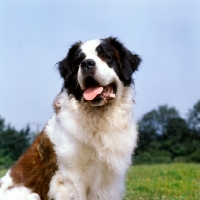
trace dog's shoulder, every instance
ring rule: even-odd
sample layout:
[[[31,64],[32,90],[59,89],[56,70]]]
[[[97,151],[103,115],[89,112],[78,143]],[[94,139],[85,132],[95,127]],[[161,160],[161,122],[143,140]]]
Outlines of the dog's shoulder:
[[[5,177],[2,178],[1,181],[2,188],[0,190],[2,196],[4,192],[5,198],[7,198],[7,194],[14,195],[16,192],[19,196],[25,194],[27,195],[27,198],[20,198],[29,200],[29,194],[31,199],[35,199],[36,194],[37,192],[42,199],[48,199],[47,195],[49,188],[49,183],[52,177],[57,169],[57,162],[55,153],[53,148],[53,144],[47,134],[43,130],[36,138],[33,143],[29,148],[19,159],[16,163],[8,172]],[[27,188],[32,188],[30,189]]]

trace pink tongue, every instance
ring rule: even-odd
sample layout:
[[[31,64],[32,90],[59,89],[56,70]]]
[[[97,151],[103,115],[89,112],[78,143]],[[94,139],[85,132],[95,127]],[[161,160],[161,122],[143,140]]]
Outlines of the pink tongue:
[[[86,100],[92,100],[99,94],[103,91],[103,87],[95,87],[93,88],[89,88],[84,91],[83,95]]]

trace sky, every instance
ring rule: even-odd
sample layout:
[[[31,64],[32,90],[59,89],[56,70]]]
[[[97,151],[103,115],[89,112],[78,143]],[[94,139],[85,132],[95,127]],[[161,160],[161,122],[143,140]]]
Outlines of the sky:
[[[62,81],[56,68],[56,63],[64,58],[70,46],[77,41],[84,41],[111,36],[117,37],[129,50],[138,54],[142,57],[143,61],[138,72],[134,74],[136,97],[135,115],[138,120],[146,113],[163,105],[174,106],[179,112],[182,117],[186,117],[188,112],[200,98],[200,0],[194,0],[101,0],[97,1],[93,0],[61,0],[57,1],[53,0],[20,0],[16,1],[10,0],[0,0],[0,116],[4,118],[6,122],[19,129],[24,127],[29,123],[33,129],[42,129],[42,127],[53,114],[52,103],[55,97],[60,91],[62,85]]]

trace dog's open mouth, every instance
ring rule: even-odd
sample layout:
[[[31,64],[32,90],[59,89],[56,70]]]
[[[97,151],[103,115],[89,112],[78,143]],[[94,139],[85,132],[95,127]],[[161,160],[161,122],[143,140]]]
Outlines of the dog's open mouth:
[[[83,93],[83,96],[86,101],[90,101],[92,105],[99,106],[104,105],[109,101],[114,99],[116,94],[116,84],[114,83],[112,83],[106,86],[102,86],[96,82],[93,78],[89,77],[85,80],[86,89]]]

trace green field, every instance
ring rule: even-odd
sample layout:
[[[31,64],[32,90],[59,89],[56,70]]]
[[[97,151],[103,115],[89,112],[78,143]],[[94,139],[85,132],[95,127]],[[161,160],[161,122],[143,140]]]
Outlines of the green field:
[[[126,186],[126,195],[125,200],[200,200],[200,164],[161,164],[159,165],[136,165],[131,167],[127,175]],[[0,170],[0,177],[5,174],[6,170]]]
[[[131,167],[128,173],[126,185],[126,196],[125,200],[200,200],[200,164],[161,164],[159,165],[138,165]]]

